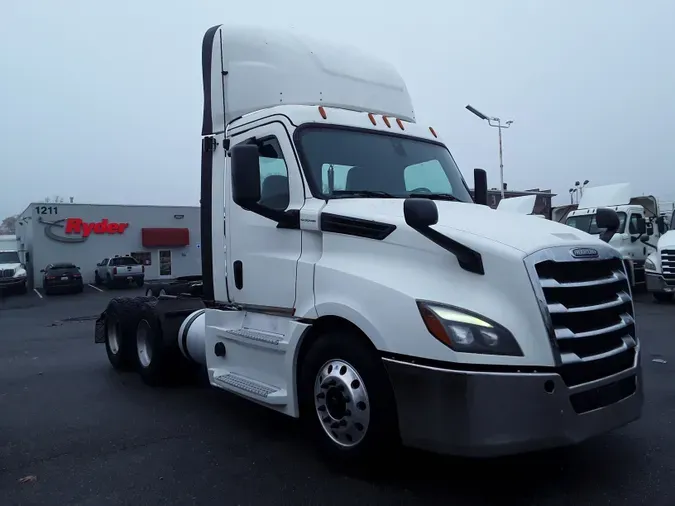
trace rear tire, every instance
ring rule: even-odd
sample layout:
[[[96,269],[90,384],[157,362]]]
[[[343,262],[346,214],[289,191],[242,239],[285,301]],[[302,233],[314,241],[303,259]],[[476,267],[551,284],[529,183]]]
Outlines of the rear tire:
[[[120,319],[121,315],[114,310],[111,312],[109,307],[106,317],[105,324],[105,342],[106,352],[110,363],[114,369],[122,371],[132,370],[133,364],[128,336],[125,336],[122,322]]]
[[[654,292],[652,293],[654,300],[658,303],[665,303],[670,302],[673,300],[674,294],[672,293],[658,292]]]
[[[303,361],[303,365],[299,375],[299,387],[301,417],[308,431],[315,439],[316,447],[329,463],[365,469],[382,460],[382,454],[391,455],[399,446],[398,426],[394,395],[383,364],[376,352],[364,342],[362,337],[349,330],[336,330],[325,333],[312,344]]]
[[[106,349],[110,363],[117,370],[133,370],[136,364],[135,355],[135,330],[141,313],[145,303],[152,299],[141,297],[116,297],[111,299],[105,311],[105,339]],[[111,335],[111,330],[117,333]]]
[[[160,317],[155,307],[158,299],[154,299],[145,303],[139,316],[135,334],[135,349],[137,368],[144,382],[153,387],[174,385],[179,383],[184,378],[184,372],[188,370],[187,360],[183,358],[177,347],[170,347],[165,344]]]

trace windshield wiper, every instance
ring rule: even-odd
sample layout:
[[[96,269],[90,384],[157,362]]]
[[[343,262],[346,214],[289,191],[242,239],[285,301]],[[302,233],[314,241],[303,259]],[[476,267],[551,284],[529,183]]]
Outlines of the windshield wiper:
[[[427,198],[431,199],[452,201],[463,202],[463,201],[451,194],[447,193],[429,193],[425,192],[423,193],[413,193],[409,194],[409,197],[418,198]]]
[[[357,197],[355,198],[363,197],[386,198],[400,198],[385,191],[373,190],[334,190],[330,196],[339,198],[342,197]]]

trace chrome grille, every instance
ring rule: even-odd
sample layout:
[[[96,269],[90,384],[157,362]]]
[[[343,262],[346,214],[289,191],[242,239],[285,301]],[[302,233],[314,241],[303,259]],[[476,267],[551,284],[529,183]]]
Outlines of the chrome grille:
[[[675,284],[675,249],[666,249],[661,251],[661,262],[664,280],[669,284]]]
[[[528,266],[548,329],[559,372],[568,386],[576,386],[610,376],[631,368],[635,365],[637,339],[635,329],[633,302],[624,264],[614,250],[608,247],[598,248],[598,258],[575,259],[571,254],[572,248],[561,247],[542,251],[528,258]]]
[[[14,269],[3,269],[5,270],[0,270],[0,277],[3,278],[10,278],[14,276]]]

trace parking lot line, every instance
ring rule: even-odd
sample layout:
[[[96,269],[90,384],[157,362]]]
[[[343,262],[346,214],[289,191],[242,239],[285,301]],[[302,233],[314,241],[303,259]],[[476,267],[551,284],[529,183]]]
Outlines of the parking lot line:
[[[105,291],[99,288],[94,285],[90,284],[88,284],[88,286],[100,292],[104,292]]]
[[[37,288],[33,288],[34,292],[38,295],[41,300],[43,297],[39,290]]]

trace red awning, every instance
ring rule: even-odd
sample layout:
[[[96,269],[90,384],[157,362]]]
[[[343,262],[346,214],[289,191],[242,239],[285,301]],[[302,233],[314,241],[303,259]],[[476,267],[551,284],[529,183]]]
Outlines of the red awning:
[[[145,247],[183,247],[190,244],[189,237],[189,229],[185,228],[142,228],[142,245]]]

